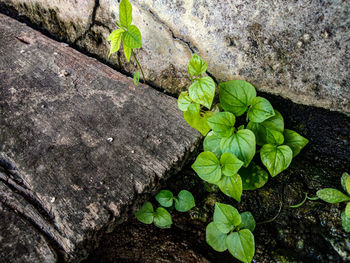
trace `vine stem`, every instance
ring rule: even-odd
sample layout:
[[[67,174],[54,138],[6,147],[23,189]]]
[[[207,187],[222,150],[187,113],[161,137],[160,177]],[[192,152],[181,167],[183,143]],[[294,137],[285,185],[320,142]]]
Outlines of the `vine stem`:
[[[145,83],[145,77],[141,66],[138,60],[137,59],[137,58],[132,48],[131,52],[132,50],[132,54],[137,64],[141,71],[143,79],[143,83]]]

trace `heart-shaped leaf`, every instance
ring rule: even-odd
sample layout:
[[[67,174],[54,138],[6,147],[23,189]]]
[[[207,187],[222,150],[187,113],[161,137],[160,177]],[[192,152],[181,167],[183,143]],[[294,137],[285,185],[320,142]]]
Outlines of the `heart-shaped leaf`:
[[[128,25],[127,31],[125,31],[122,35],[122,37],[124,45],[125,45],[132,49],[139,48],[143,47],[142,46],[142,39],[140,30],[134,25],[130,25],[129,27]]]
[[[275,111],[275,115],[274,116],[269,118],[261,123],[258,123],[250,121],[247,126],[247,130],[248,129],[252,130],[255,135],[256,139],[256,143],[260,146],[262,146],[267,143],[272,144],[282,144],[284,139],[282,134],[284,130],[284,121],[282,116],[276,109]]]
[[[187,67],[188,71],[188,72],[190,75],[191,76],[199,76],[204,73],[207,69],[207,65],[205,61],[199,56],[197,54],[193,54],[192,58],[191,58]]]
[[[287,169],[291,162],[293,157],[293,153],[289,146],[285,145],[278,146],[267,144],[265,144],[261,149],[260,154],[262,163],[266,166],[272,177],[276,176],[277,175],[286,169]]]
[[[192,166],[192,169],[197,173],[200,178],[210,183],[216,183],[220,180],[221,176],[221,170],[220,163],[216,156],[211,152],[203,152],[198,155],[198,156],[196,160]]]
[[[207,122],[207,119],[211,117],[214,113],[213,113],[209,111],[205,113],[202,113],[203,116],[201,116],[200,109],[200,105],[198,104],[193,104],[193,103],[188,106],[187,111],[184,112],[184,117],[187,123],[193,128],[197,130],[203,135],[205,136],[210,130],[211,129]]]
[[[228,112],[220,112],[215,114],[215,115],[208,119],[208,123],[211,128],[217,136],[222,137],[228,137],[232,135],[234,128],[235,121],[235,117],[232,113]]]
[[[127,28],[132,22],[132,7],[129,1],[127,0],[122,0],[119,5],[119,20],[121,25]]]
[[[248,108],[252,101],[256,96],[256,91],[254,87],[249,83],[245,81],[241,80],[230,80],[232,81],[223,82],[219,84],[219,95],[220,103],[224,110],[231,112],[236,116],[241,116]]]
[[[241,200],[242,191],[243,191],[242,181],[241,177],[237,174],[235,174],[231,176],[222,176],[221,179],[217,184],[221,191],[228,196],[232,197],[233,198],[237,201],[240,202]]]
[[[345,209],[345,214],[349,219],[350,217],[350,202],[348,202]]]
[[[342,212],[341,216],[342,224],[343,227],[346,232],[350,232],[350,218],[346,216],[345,212]]]
[[[186,212],[192,209],[196,204],[195,204],[193,195],[189,192],[190,191],[185,190],[180,191],[180,192],[175,200],[175,209],[180,212]]]
[[[206,228],[206,241],[215,251],[222,252],[226,250],[227,249],[226,244],[226,240],[227,234],[225,233],[220,232],[217,228],[214,222],[212,222],[208,224]]]
[[[155,213],[154,218],[154,223],[157,227],[162,228],[168,228],[170,227],[172,223],[172,219],[171,216],[167,210],[161,207],[158,207]]]
[[[341,184],[344,190],[349,194],[350,194],[350,175],[347,173],[343,173],[341,179]]]
[[[256,97],[251,101],[251,105],[248,111],[248,116],[249,120],[254,121],[252,122],[260,123],[271,117],[275,115],[275,113],[272,106],[268,100],[264,98],[260,97]]]
[[[350,201],[350,197],[344,194],[338,190],[333,188],[325,188],[316,192],[316,195],[322,200],[329,203],[339,203],[345,201]]]
[[[231,136],[226,138],[222,138],[220,145],[221,150],[224,154],[224,152],[228,152],[232,153],[238,157],[238,158],[244,162],[244,166],[247,167],[254,156],[256,151],[255,138],[255,136],[253,132],[247,129],[243,129],[236,132]]]
[[[213,153],[220,159],[221,153],[222,155],[220,146],[221,138],[216,135],[216,134],[212,131],[208,133],[204,140],[203,145],[204,151],[209,151]]]
[[[247,168],[243,167],[238,172],[241,177],[243,186],[243,190],[254,190],[260,188],[266,184],[268,180],[268,174],[264,169],[257,165],[253,162],[251,162],[249,166]]]
[[[238,227],[242,229],[248,229],[252,232],[254,231],[256,224],[256,222],[251,212],[244,212],[240,214],[241,216],[241,223]]]
[[[195,205],[194,197],[193,196],[190,192],[186,190],[182,190],[178,195],[178,196],[175,200],[175,209],[180,212],[186,212],[193,208]]]
[[[300,135],[296,132],[291,130],[286,129],[285,131],[284,129],[284,135],[285,141],[284,143],[289,146],[292,149],[293,153],[293,157],[294,157],[299,154],[299,153],[306,145],[309,141],[305,138]]]
[[[189,106],[190,104],[191,106],[192,100],[189,96],[187,91],[184,92],[180,92],[182,93],[180,94],[177,102],[178,102],[178,108],[182,111],[187,111],[187,110]]]
[[[236,258],[241,261],[245,263],[250,263],[252,260],[254,256],[255,250],[255,244],[254,237],[250,230],[246,229],[243,229],[238,232],[234,232],[229,235],[228,236],[226,240],[226,245],[230,253]]]
[[[166,207],[171,207],[173,203],[173,193],[171,191],[167,190],[161,190],[155,197],[157,201],[158,201],[161,206]]]
[[[150,202],[146,202],[135,214],[136,218],[141,222],[147,224],[151,224],[153,221],[154,216],[154,212],[152,204]]]
[[[242,166],[243,164],[243,162],[237,158],[234,154],[230,153],[223,153],[220,159],[221,166],[222,164],[222,173],[226,176],[234,176]]]
[[[278,145],[283,144],[284,140],[284,137],[282,133],[278,131],[267,129],[266,130],[266,142],[267,144]]]
[[[209,109],[211,108],[212,103],[215,93],[215,83],[211,77],[207,76],[199,79],[195,79],[191,86],[189,88],[189,95],[191,99],[195,102],[200,104],[203,105]]]
[[[220,203],[216,202],[214,211],[213,220],[217,228],[220,232],[224,233],[228,233],[241,223],[241,217],[237,209],[230,205]]]
[[[125,31],[122,29],[118,29],[116,30],[115,30],[109,35],[108,40],[109,41],[111,42],[111,46],[110,51],[108,57],[112,56],[110,55],[116,52],[120,49],[121,40],[122,36],[122,33]]]

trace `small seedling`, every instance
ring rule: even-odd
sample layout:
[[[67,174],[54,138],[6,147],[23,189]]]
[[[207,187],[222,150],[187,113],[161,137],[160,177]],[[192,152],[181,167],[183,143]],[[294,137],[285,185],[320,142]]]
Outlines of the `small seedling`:
[[[203,76],[207,68],[206,62],[195,53],[187,66],[190,77],[193,82],[188,91],[182,92],[178,99],[178,108],[184,112],[184,117],[188,124],[202,133],[205,137],[203,145],[204,152],[200,153],[192,167],[201,178],[209,183],[218,185],[222,192],[240,202],[242,190],[254,190],[263,186],[268,180],[268,173],[252,160],[257,152],[260,152],[260,160],[273,178],[289,167],[292,160],[309,141],[296,132],[284,128],[284,121],[282,115],[274,109],[268,100],[257,96],[255,88],[248,82],[241,80],[235,80],[219,83],[219,96],[220,104],[211,107],[215,93],[215,82],[208,76]],[[237,117],[241,116],[245,113],[248,124],[235,127]]]
[[[175,209],[180,212],[186,212],[193,208],[195,205],[194,197],[189,191],[185,190],[180,191],[176,198],[171,191],[167,190],[162,190],[155,197],[159,204],[163,207],[158,207],[155,212],[152,205],[150,202],[146,202],[135,214],[136,218],[141,222],[146,224],[150,224],[154,223],[156,227],[163,228],[169,228],[172,223],[172,218],[170,214],[164,207],[169,208],[172,207],[175,201]]]
[[[156,227],[163,228],[170,228],[170,227],[172,223],[172,219],[170,213],[165,209],[161,207],[158,207],[155,212],[152,205],[150,202],[146,202],[135,214],[137,219],[141,222],[146,224],[150,224],[154,223]]]
[[[143,79],[145,82],[145,77],[141,66],[135,54],[134,49],[142,47],[142,37],[140,31],[136,25],[131,25],[133,20],[132,13],[132,6],[128,0],[122,0],[119,5],[119,22],[117,21],[115,22],[118,28],[109,35],[108,39],[111,43],[110,51],[108,57],[119,50],[122,42],[125,56],[129,63],[131,55],[133,55],[134,59],[141,71]],[[139,72],[137,71],[134,75],[133,80],[136,86],[139,82]]]
[[[171,207],[175,201],[175,209],[180,212],[186,212],[193,208],[195,205],[194,197],[193,196],[189,191],[185,190],[180,191],[177,197],[174,197],[172,192],[168,190],[162,190],[155,197],[161,206],[166,207]]]
[[[232,256],[243,262],[248,263],[252,261],[255,251],[255,244],[253,232],[256,225],[254,218],[250,212],[239,213],[236,208],[230,205],[220,203],[216,203],[214,212],[213,221],[207,225],[206,232],[206,241],[213,249],[219,252],[223,252],[228,249]]]
[[[336,203],[347,202],[345,209],[342,213],[341,216],[342,223],[343,227],[346,232],[350,232],[350,201],[350,188],[350,175],[347,173],[343,173],[342,177],[341,178],[341,184],[346,194],[336,189],[332,188],[325,188],[320,190],[316,192],[317,197],[324,201],[328,203],[334,204]]]

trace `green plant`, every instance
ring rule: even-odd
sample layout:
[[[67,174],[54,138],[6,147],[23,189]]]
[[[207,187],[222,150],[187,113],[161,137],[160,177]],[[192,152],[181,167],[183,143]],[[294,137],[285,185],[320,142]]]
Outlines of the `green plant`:
[[[121,45],[121,41],[123,40],[123,46],[125,57],[129,63],[132,54],[134,58],[141,71],[144,82],[145,80],[144,73],[134,51],[134,49],[142,47],[142,39],[140,31],[136,25],[131,25],[133,20],[132,15],[132,6],[128,0],[121,0],[119,7],[119,22],[117,21],[115,22],[118,28],[109,35],[108,39],[111,43],[110,51],[108,57],[119,50]],[[135,85],[139,84],[139,72],[137,71],[134,75],[133,80]]]
[[[240,202],[243,190],[254,190],[263,186],[268,180],[268,172],[273,178],[289,167],[292,160],[309,141],[294,131],[285,129],[282,115],[272,107],[271,103],[265,98],[257,96],[255,88],[248,82],[241,80],[235,80],[219,83],[219,103],[212,106],[215,94],[216,86],[211,76],[203,76],[207,68],[206,62],[195,53],[189,63],[187,68],[192,83],[187,91],[182,92],[178,99],[178,108],[184,112],[184,118],[190,126],[198,130],[205,138],[203,144],[204,152],[200,153],[193,164],[192,167],[199,177],[208,183],[217,185],[224,194]],[[225,233],[217,231],[217,236],[213,233],[219,228],[215,220],[215,211],[214,214],[214,224],[208,224],[207,233],[221,241],[220,246],[207,239],[208,244],[215,248],[224,249],[223,240],[233,256],[244,262],[251,262],[255,250],[250,248],[246,256],[235,254],[234,249],[240,233],[224,237]],[[244,230],[245,244],[242,249],[254,247],[254,237]],[[260,160],[256,158],[256,162],[252,161],[256,154],[260,153]],[[260,162],[266,167],[267,171],[256,163]]]
[[[239,213],[236,208],[230,205],[220,203],[216,202],[214,212],[213,221],[207,225],[206,232],[206,241],[213,249],[219,252],[222,252],[228,249],[233,256],[243,262],[251,262],[255,252],[255,244],[254,237],[252,233],[254,231],[256,224],[254,218],[250,212]]]
[[[347,202],[345,209],[342,213],[341,215],[342,225],[344,229],[346,232],[350,232],[350,201],[350,188],[350,175],[347,173],[343,173],[342,177],[341,178],[341,184],[344,190],[347,194],[345,194],[338,190],[333,188],[325,188],[317,191],[316,196],[317,194],[317,197],[324,201],[328,203],[334,204],[336,203]]]
[[[171,191],[167,190],[162,190],[154,197],[162,207],[158,207],[155,212],[152,205],[150,202],[146,202],[135,214],[136,218],[141,222],[147,224],[154,223],[157,227],[162,228],[169,228],[172,223],[172,219],[170,213],[164,208],[170,208],[174,205],[175,209],[180,212],[187,212],[195,206],[195,201],[193,195],[189,191],[185,190],[180,191],[176,198]]]

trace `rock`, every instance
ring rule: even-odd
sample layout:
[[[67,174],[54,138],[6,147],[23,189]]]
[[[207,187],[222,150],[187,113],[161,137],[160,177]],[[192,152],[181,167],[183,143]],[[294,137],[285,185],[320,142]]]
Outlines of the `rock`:
[[[127,212],[159,187],[159,181],[179,171],[198,143],[200,135],[187,125],[177,107],[176,100],[145,85],[134,86],[132,79],[119,74],[107,66],[41,34],[11,18],[0,14],[0,131],[0,211],[1,215],[0,232],[1,247],[0,252],[1,261],[12,262],[52,262],[56,260],[76,262],[87,256],[89,250],[96,245],[102,232],[111,230],[125,219]]]
[[[219,81],[234,79],[245,79],[253,83],[258,90],[280,95],[295,102],[350,113],[350,77],[348,29],[350,25],[350,17],[347,12],[350,7],[349,1],[287,1],[278,2],[264,1],[257,3],[245,0],[219,2],[211,0],[189,1],[132,0],[134,22],[141,30],[143,37],[143,48],[136,51],[140,61],[143,66],[147,80],[154,85],[161,87],[172,93],[177,93],[187,87],[189,82],[186,66],[192,53],[197,52],[208,62],[208,73]],[[107,61],[109,44],[106,40],[109,33],[116,28],[114,22],[118,17],[117,1],[103,0],[69,0],[64,2],[57,0],[0,0],[5,8],[12,7],[20,13],[58,37],[76,45],[80,48]],[[123,56],[114,55],[110,60],[118,69],[132,73],[137,69],[135,63],[127,64]]]

